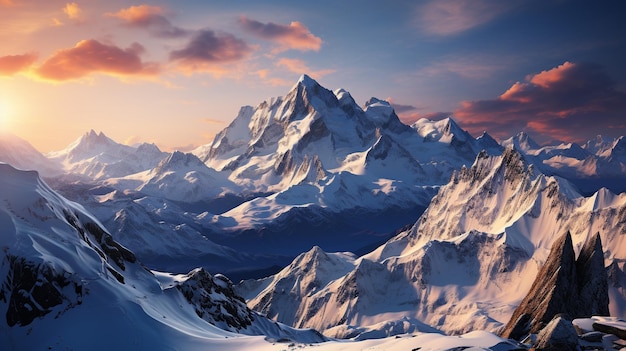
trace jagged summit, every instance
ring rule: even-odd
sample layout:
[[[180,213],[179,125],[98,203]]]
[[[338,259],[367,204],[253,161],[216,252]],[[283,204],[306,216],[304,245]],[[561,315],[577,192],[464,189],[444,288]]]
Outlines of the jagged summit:
[[[179,151],[173,151],[169,156],[165,158],[158,164],[156,168],[160,171],[169,170],[175,170],[181,168],[196,168],[194,167],[206,168],[206,165],[196,156],[191,153],[186,153]]]

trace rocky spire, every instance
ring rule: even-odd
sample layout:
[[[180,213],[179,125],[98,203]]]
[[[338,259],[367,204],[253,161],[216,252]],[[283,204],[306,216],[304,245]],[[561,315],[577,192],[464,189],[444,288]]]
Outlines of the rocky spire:
[[[543,328],[558,314],[563,314],[571,318],[590,317],[594,315],[608,315],[608,279],[604,264],[602,246],[599,234],[586,241],[577,260],[576,260],[570,233],[568,232],[556,240],[544,265],[540,270],[529,292],[514,312],[510,320],[502,332],[502,336],[506,338],[518,339],[529,333],[536,333]]]
[[[604,265],[604,259],[601,239],[598,233],[586,241],[582,248],[576,263],[579,288],[580,308],[578,316],[609,316],[608,275]]]

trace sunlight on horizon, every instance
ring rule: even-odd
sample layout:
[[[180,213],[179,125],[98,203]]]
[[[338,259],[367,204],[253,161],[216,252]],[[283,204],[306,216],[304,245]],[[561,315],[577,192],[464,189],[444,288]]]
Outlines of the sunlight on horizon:
[[[5,100],[0,100],[0,132],[8,132],[11,128],[11,123],[15,117],[15,110],[14,106]]]

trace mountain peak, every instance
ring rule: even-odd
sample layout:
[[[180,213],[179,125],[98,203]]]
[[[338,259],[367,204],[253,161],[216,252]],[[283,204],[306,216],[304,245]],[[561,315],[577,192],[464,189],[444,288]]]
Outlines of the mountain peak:
[[[81,138],[81,143],[87,143],[91,144],[100,143],[107,143],[112,140],[109,138],[101,131],[99,133],[97,132],[93,129],[89,130],[91,131],[85,133]]]
[[[302,84],[302,85],[310,87],[311,86],[319,85],[318,82],[313,79],[308,75],[306,74],[302,74],[299,78],[297,82],[297,84]]]
[[[526,152],[530,150],[536,150],[541,148],[527,133],[522,131],[516,135],[510,138],[503,141],[501,145],[505,147],[512,146],[521,151]]]
[[[391,107],[390,103],[388,101],[379,99],[375,97],[371,97],[370,99],[365,102],[365,107],[369,107],[369,106],[378,104],[383,105],[389,107]]]

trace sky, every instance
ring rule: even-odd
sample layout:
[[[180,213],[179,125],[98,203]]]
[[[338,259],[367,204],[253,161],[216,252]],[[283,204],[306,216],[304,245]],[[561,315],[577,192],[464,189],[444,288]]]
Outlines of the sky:
[[[0,130],[24,138],[42,152],[58,151],[93,128],[122,143],[154,142],[162,149],[187,151],[207,143],[233,120],[242,105],[256,105],[272,97],[285,95],[305,72],[328,89],[346,88],[361,106],[372,96],[388,100],[407,125],[421,118],[439,119],[450,116],[475,137],[486,131],[501,141],[523,130],[541,144],[557,140],[581,143],[599,134],[611,137],[626,135],[626,1],[509,0],[339,1],[217,1],[201,0],[123,1],[0,0]]]

